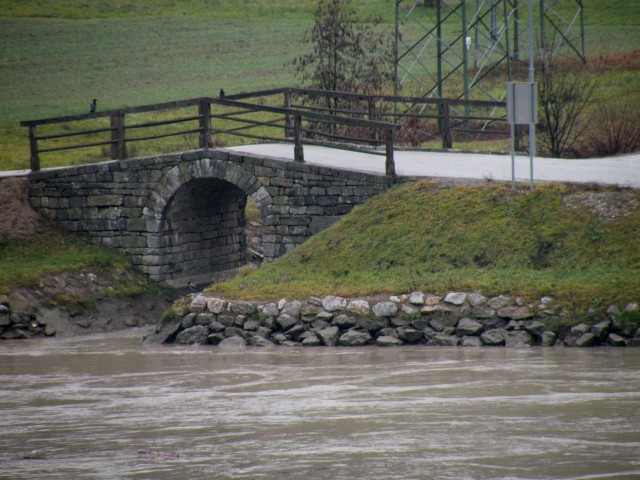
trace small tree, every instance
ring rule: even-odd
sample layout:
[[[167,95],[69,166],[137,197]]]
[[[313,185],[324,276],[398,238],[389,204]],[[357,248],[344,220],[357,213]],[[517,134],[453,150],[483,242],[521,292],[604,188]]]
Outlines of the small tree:
[[[355,11],[350,5],[350,0],[319,0],[315,15],[314,26],[303,35],[302,43],[306,46],[311,46],[311,50],[294,59],[293,63],[296,69],[296,75],[305,83],[309,83],[316,88],[333,91],[368,93],[379,93],[393,81],[393,72],[392,37],[389,32],[380,32],[367,25],[356,25],[354,18]],[[333,109],[338,107],[337,101],[334,97]]]
[[[540,119],[540,124],[538,129],[542,148],[544,152],[556,158],[571,156],[577,143],[588,128],[588,120],[584,117],[598,84],[597,75],[593,75],[589,67],[570,60],[553,58],[549,52],[545,52],[546,58],[543,59],[542,66],[538,79],[538,100]]]

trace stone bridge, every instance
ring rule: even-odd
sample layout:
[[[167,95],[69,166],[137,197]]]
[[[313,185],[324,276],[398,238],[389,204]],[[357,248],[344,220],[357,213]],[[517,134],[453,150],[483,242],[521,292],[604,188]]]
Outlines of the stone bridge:
[[[143,272],[153,279],[180,287],[190,281],[197,283],[209,281],[217,276],[234,270],[249,261],[245,231],[245,207],[248,196],[254,200],[262,218],[261,253],[268,261],[289,251],[315,233],[328,226],[357,205],[387,189],[395,181],[392,177],[343,170],[219,149],[203,149],[193,151],[33,172],[29,176],[31,205],[38,211],[73,231],[88,235],[100,243],[118,248]]]

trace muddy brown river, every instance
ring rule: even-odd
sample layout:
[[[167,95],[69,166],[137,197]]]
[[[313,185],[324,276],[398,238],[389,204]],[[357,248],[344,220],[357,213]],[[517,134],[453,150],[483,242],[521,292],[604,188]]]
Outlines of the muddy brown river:
[[[0,479],[180,479],[606,479],[640,479],[640,348],[542,349],[404,347],[229,349],[214,347],[172,347],[140,344],[141,329],[106,335],[0,343]]]

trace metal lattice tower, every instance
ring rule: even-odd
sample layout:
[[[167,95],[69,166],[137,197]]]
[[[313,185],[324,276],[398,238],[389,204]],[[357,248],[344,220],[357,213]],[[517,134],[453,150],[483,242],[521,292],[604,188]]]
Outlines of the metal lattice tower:
[[[506,94],[505,83],[512,80],[514,62],[527,61],[522,55],[528,34],[527,0],[394,0],[396,11],[395,63],[396,73],[395,94],[401,90],[408,95],[430,97],[445,97],[469,100],[504,100]],[[543,60],[562,55],[578,56],[581,61],[585,61],[583,10],[583,0],[532,0],[539,2],[538,17],[532,22],[539,45],[536,49]],[[501,77],[505,81],[495,82],[495,76]]]

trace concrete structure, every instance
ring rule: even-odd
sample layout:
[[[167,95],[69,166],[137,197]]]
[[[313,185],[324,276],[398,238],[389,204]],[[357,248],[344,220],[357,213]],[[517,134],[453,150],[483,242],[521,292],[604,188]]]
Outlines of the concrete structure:
[[[116,247],[131,259],[132,263],[153,279],[179,285],[209,281],[216,275],[231,271],[247,262],[244,213],[247,197],[251,197],[259,209],[263,222],[262,248],[265,259],[273,259],[285,253],[330,224],[357,205],[387,189],[395,180],[383,175],[349,171],[244,153],[218,149],[206,149],[194,151],[34,172],[29,175],[31,204],[38,211],[73,231],[86,234],[104,244]]]

